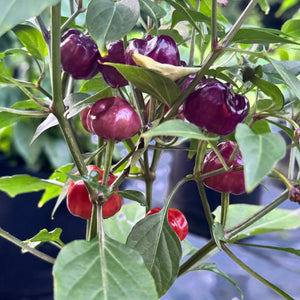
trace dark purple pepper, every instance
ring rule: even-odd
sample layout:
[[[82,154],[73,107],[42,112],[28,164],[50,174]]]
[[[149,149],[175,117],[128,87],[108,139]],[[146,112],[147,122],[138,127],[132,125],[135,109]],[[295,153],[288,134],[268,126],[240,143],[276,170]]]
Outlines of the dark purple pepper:
[[[219,135],[226,135],[234,131],[238,123],[243,122],[249,113],[249,102],[247,98],[241,95],[234,93],[230,85],[226,85],[215,79],[202,79],[185,101],[184,108],[184,114],[186,119],[200,128]]]
[[[119,141],[130,138],[137,134],[141,127],[141,122],[139,117],[135,110],[131,106],[126,100],[118,97],[112,97],[110,98],[105,98],[100,100],[93,105],[88,113],[87,118],[87,128],[100,137],[107,139]]]
[[[125,53],[125,60],[126,64],[135,65],[135,64],[131,57],[131,53],[139,53],[143,55],[147,56],[153,59],[158,62],[163,63],[179,66],[181,65],[180,57],[178,48],[174,40],[170,37],[166,35],[160,35],[162,36],[155,37],[149,36],[145,39],[134,39],[129,41]]]
[[[128,82],[117,70],[117,69],[111,66],[108,66],[100,63],[99,65],[99,69],[102,74],[104,81],[110,86],[114,88],[126,86]],[[108,44],[107,48],[108,52],[106,56],[101,58],[101,63],[107,62],[125,64],[124,46],[123,41],[119,40]]]
[[[70,29],[61,37],[61,61],[62,69],[66,72],[72,75],[73,79],[90,79],[95,76],[98,72],[98,60],[100,56],[96,43],[92,40],[90,36],[83,35],[79,30],[74,29]]]

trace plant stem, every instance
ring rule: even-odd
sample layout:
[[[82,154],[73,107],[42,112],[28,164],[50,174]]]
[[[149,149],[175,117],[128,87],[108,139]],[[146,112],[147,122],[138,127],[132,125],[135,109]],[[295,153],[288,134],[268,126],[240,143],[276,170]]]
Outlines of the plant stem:
[[[233,38],[242,25],[253,9],[259,1],[260,0],[251,0],[238,19],[234,24],[231,29],[227,34],[225,38],[224,39],[222,46],[225,47],[227,47],[230,43]]]
[[[218,47],[217,27],[217,0],[212,0],[212,9],[211,26],[211,48],[214,49]]]
[[[4,230],[0,227],[0,236],[1,236],[9,241],[23,249],[27,250],[27,251],[43,260],[53,264],[55,263],[55,259],[40,251],[36,249],[31,247],[27,244],[20,240]]]
[[[210,207],[206,194],[205,189],[203,183],[204,182],[197,182],[197,185],[199,193],[202,203],[205,214],[210,230],[210,232],[214,221],[212,215]]]
[[[201,248],[181,265],[178,273],[178,277],[182,275],[187,272],[188,272],[189,269],[195,265],[200,263],[200,260],[212,256],[218,249],[216,244],[214,240],[212,239],[210,240],[209,240],[207,244],[206,244]]]
[[[252,276],[258,280],[277,293],[286,299],[294,300],[293,299],[292,297],[291,297],[283,291],[273,284],[257,273],[242,261],[230,251],[227,247],[224,242],[221,241],[221,244],[222,248],[227,255],[235,262],[247,272]]]
[[[228,193],[222,193],[221,196],[221,223],[223,226],[225,228],[228,212],[230,200],[230,194]]]
[[[231,239],[240,232],[255,222],[277,207],[287,199],[289,191],[285,189],[285,191],[271,202],[258,211],[254,214],[239,224],[233,227],[226,231],[227,234],[229,234],[228,239],[229,240]]]

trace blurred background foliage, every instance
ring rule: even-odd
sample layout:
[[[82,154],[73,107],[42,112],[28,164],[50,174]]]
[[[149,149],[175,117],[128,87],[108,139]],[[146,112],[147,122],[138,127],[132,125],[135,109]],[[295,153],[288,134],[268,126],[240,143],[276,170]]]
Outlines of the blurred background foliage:
[[[39,170],[48,171],[71,162],[71,157],[69,151],[57,126],[50,129],[45,132],[36,140],[31,145],[31,139],[41,119],[24,118],[19,122],[9,126],[0,129],[0,165],[2,160],[6,160],[11,166],[24,165],[32,170],[39,171]],[[247,20],[247,25],[272,28],[280,30],[285,22],[291,18],[300,19],[300,2],[296,0],[269,0],[268,3],[270,8],[267,15],[257,6],[251,15]],[[33,58],[25,54],[19,53],[5,56],[4,60],[6,70],[19,80],[37,83],[40,73],[37,63]],[[16,103],[23,100],[27,100],[26,96],[16,87],[12,86],[4,85],[0,83],[0,106],[5,107],[10,107]],[[228,6],[221,8],[222,12],[230,23],[234,22],[248,3],[248,0],[228,0]],[[0,53],[8,49],[21,48],[24,47],[13,32],[9,31],[0,38]],[[78,133],[84,151],[92,151],[95,145],[89,136],[82,127],[77,115],[73,121],[74,128]],[[287,60],[299,60],[299,55],[289,46],[277,48],[273,54],[276,59]],[[43,80],[43,88],[50,93],[50,82],[48,70],[46,68],[45,72],[46,76]],[[70,17],[69,1],[62,1],[62,8],[63,16]],[[83,13],[76,20],[76,24],[81,25],[85,22]],[[49,20],[49,16],[47,11],[42,16],[47,27]],[[82,82],[75,82],[77,90],[81,86]],[[136,32],[140,31],[142,24],[137,24]],[[162,2],[162,6],[166,9],[170,8]],[[88,0],[84,0],[82,4],[87,5]],[[174,40],[182,39],[180,34]],[[101,81],[101,75],[97,79]]]

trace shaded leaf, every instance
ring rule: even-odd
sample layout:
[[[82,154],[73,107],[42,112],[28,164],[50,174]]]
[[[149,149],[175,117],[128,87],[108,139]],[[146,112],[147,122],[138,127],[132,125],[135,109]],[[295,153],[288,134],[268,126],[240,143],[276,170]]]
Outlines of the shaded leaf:
[[[286,145],[282,136],[278,133],[272,133],[256,134],[246,125],[241,123],[237,125],[235,136],[243,157],[246,191],[251,192],[272,169],[279,160],[284,157],[286,150]]]
[[[119,194],[121,197],[135,201],[139,203],[143,206],[146,206],[146,199],[145,194],[139,191],[133,190],[125,190],[123,191],[118,191],[117,194]]]
[[[164,76],[157,72],[139,67],[135,66],[127,65],[123,64],[107,63],[108,65],[112,65],[130,82],[141,91],[145,92],[163,102],[169,106],[171,106],[180,94],[180,90],[178,86],[170,79]]]
[[[249,80],[254,84],[262,91],[266,94],[266,95],[271,97],[273,101],[271,107],[271,108],[279,110],[283,107],[284,103],[284,99],[283,95],[281,91],[276,85],[272,83],[257,77],[258,76],[254,76]]]
[[[149,0],[139,0],[140,8],[141,12],[145,13],[148,16],[155,22],[157,29],[159,26],[159,19],[163,18],[166,14],[166,11],[156,3]]]
[[[197,271],[201,270],[210,271],[222,276],[223,277],[229,281],[239,292],[243,299],[243,294],[241,290],[238,286],[235,281],[230,278],[227,274],[222,271],[217,267],[216,263],[212,262],[207,262],[191,268],[189,271]]]
[[[1,36],[16,25],[30,18],[38,15],[45,9],[50,6],[55,5],[61,1],[57,0],[47,0],[39,1],[38,6],[36,0],[13,0],[7,1],[3,0],[5,1],[1,1],[0,22],[0,36]]]
[[[285,66],[285,62],[282,62],[269,58],[269,61],[287,85],[293,92],[298,99],[300,99],[300,82],[292,72]]]
[[[102,47],[106,42],[111,42],[123,38],[126,34],[130,32],[135,25],[139,17],[140,10],[139,1],[137,0],[123,0],[119,1],[105,0],[92,0],[89,4],[87,9],[86,18],[86,24],[89,32],[95,41]]]
[[[134,226],[127,239],[127,245],[138,251],[142,256],[147,267],[155,280],[156,286],[159,296],[164,295],[176,279],[182,254],[181,244],[179,238],[169,224],[167,218],[163,218],[163,209],[158,213],[154,214],[142,219]]]
[[[158,299],[153,279],[145,266],[142,258],[138,252],[118,242],[106,237],[104,244],[104,254],[100,261],[99,246],[97,241],[90,242],[82,240],[77,240],[70,243],[63,248],[59,254],[54,265],[53,271],[54,277],[54,296],[56,300],[108,299],[137,300],[153,300]]]
[[[133,227],[140,219],[144,218],[145,214],[145,208],[135,202],[131,202],[133,203],[124,204],[119,212],[112,217],[104,220],[103,224],[104,226],[104,230],[107,235],[121,243],[125,244],[128,236]]]

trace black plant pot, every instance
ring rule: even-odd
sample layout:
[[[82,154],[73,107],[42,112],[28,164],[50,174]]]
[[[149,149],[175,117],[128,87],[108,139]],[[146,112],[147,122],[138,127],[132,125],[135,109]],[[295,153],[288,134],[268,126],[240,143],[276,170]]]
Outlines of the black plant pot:
[[[205,237],[210,238],[210,231],[206,219],[198,189],[194,181],[189,181],[179,188],[172,200],[171,206],[177,208],[182,211],[185,215],[189,224],[189,232]],[[188,174],[192,174],[195,161],[194,159],[190,160],[187,157],[187,153],[182,151],[174,151],[169,178],[169,192],[172,190],[178,181]],[[230,204],[238,203],[259,204],[260,200],[261,188],[260,186],[251,193],[239,195],[230,195]],[[221,194],[209,188],[205,188],[208,200],[212,211],[221,204]]]
[[[18,195],[14,198],[10,198],[7,194],[0,192],[0,227],[21,240],[25,240],[32,237],[44,228],[51,231],[58,227],[63,229],[61,237],[62,241],[66,243],[76,239],[85,239],[85,220],[72,216],[68,211],[65,204],[63,202],[54,216],[54,220],[51,219],[51,214],[56,200],[52,200],[41,208],[36,207],[42,194],[41,192]],[[22,254],[20,248],[7,240],[0,237],[0,264],[1,268],[0,277],[0,299],[11,300],[53,300],[53,286],[52,269],[53,265],[38,258],[29,253]],[[0,177],[5,176],[11,176],[17,174],[28,174],[43,178],[48,178],[49,174],[32,172],[28,171],[24,166],[13,167],[0,157]],[[52,245],[46,244],[40,248],[49,255],[54,257],[58,254],[58,249]]]

